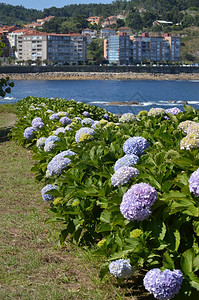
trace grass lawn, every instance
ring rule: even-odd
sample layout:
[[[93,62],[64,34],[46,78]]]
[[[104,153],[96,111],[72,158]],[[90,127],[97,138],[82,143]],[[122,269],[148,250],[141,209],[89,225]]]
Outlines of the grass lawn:
[[[8,134],[16,119],[16,115],[9,111],[8,114],[0,105],[0,200],[0,286],[0,299],[49,299],[94,299],[98,300],[115,299],[151,299],[147,296],[137,297],[132,296],[132,284],[126,285],[123,289],[115,286],[116,280],[108,277],[105,281],[101,282],[98,276],[100,265],[99,258],[94,258],[91,254],[90,250],[80,248],[68,242],[62,247],[59,246],[59,225],[55,224],[45,224],[45,220],[49,217],[51,213],[48,208],[49,205],[43,201],[40,192],[43,186],[39,183],[35,182],[34,175],[30,170],[33,164],[31,151],[23,148],[16,143],[8,138]],[[133,282],[137,289],[133,293],[140,295],[138,283]]]

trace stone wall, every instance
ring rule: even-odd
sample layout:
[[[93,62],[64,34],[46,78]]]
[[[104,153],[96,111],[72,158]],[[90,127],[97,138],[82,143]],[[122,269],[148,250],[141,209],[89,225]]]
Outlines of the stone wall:
[[[117,73],[126,73],[124,72],[133,73],[141,73],[158,74],[162,73],[163,74],[178,74],[183,73],[188,74],[199,73],[199,67],[195,66],[186,66],[188,67],[182,66],[0,66],[0,72],[5,74],[10,73],[35,73],[58,72],[84,72]]]

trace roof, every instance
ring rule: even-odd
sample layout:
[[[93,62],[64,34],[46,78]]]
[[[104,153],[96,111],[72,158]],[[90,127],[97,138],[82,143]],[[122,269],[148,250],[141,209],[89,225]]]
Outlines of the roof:
[[[173,22],[162,20],[155,20],[154,23],[159,22],[157,23],[164,24],[173,24]]]
[[[101,31],[104,30],[116,31],[114,29],[109,27],[104,27],[106,28],[101,29]]]
[[[128,27],[121,27],[119,28],[117,29],[119,30],[132,30]]]

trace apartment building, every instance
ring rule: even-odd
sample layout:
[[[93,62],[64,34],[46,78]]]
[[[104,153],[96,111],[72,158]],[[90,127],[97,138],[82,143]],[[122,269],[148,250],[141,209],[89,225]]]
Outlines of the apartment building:
[[[118,35],[115,35],[109,36],[107,40],[105,40],[105,45],[104,47],[108,50],[104,50],[107,52],[104,55],[106,59],[108,59],[110,64],[123,64],[127,65],[129,64],[130,54],[130,39],[128,35],[120,33],[122,34]]]
[[[109,27],[101,29],[100,34],[100,38],[107,38],[108,36],[115,35],[115,30],[112,28]]]
[[[77,64],[81,62],[81,63],[85,63],[86,59],[86,54],[87,48],[86,37],[79,34],[66,34],[44,33],[35,31],[31,31],[19,36],[18,37],[18,60],[28,61],[29,60],[33,61],[38,60],[42,61],[47,60],[50,62],[60,64],[68,63],[69,64],[73,63]]]
[[[180,60],[180,37],[173,37],[168,34],[161,36],[150,36],[146,33],[144,33],[140,36],[130,36],[123,34],[123,38],[125,35],[125,40],[130,40],[124,44],[119,42],[119,38],[116,36],[110,36],[104,43],[104,57],[108,59],[110,63],[124,64],[131,63],[139,63],[145,60],[157,62],[164,61],[170,61],[174,62]],[[125,60],[123,57],[125,52]]]
[[[71,42],[71,50],[70,63],[85,63],[87,59],[87,39],[86,37],[81,35],[82,34],[72,33],[74,34],[70,34]]]
[[[47,34],[45,33],[38,32],[34,31],[30,31],[18,36],[18,44],[17,42],[18,55],[17,59],[20,60],[24,61],[33,60],[40,59],[38,60],[43,60],[47,59]]]
[[[86,29],[83,29],[81,34],[87,38],[87,44],[91,43],[93,38],[96,38],[97,36],[97,31],[95,30],[93,30],[89,28],[84,28]]]
[[[174,37],[169,34],[165,34],[164,33],[163,38],[165,42],[171,50],[170,55],[170,59],[168,60],[175,61],[179,61],[180,59],[180,45],[181,41],[180,37]]]

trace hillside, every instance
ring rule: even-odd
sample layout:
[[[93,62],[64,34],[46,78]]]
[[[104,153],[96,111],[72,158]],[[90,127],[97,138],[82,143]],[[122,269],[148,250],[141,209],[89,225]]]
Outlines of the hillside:
[[[197,10],[199,9],[199,2],[196,0],[154,0],[133,0],[129,1],[123,0],[117,0],[109,4],[90,4],[68,5],[61,8],[52,7],[41,11],[34,9],[27,9],[22,6],[15,6],[7,4],[0,3],[0,23],[6,24],[10,25],[14,23],[24,23],[36,20],[38,18],[43,18],[49,15],[53,15],[57,17],[74,17],[78,15],[85,15],[85,17],[97,15],[106,17],[110,15],[116,15],[121,13],[125,11],[128,13],[134,12],[136,9],[140,12],[150,11],[154,13],[159,16],[166,16],[165,14],[169,13],[171,15],[173,10],[178,14],[179,12],[183,12],[192,7]]]

